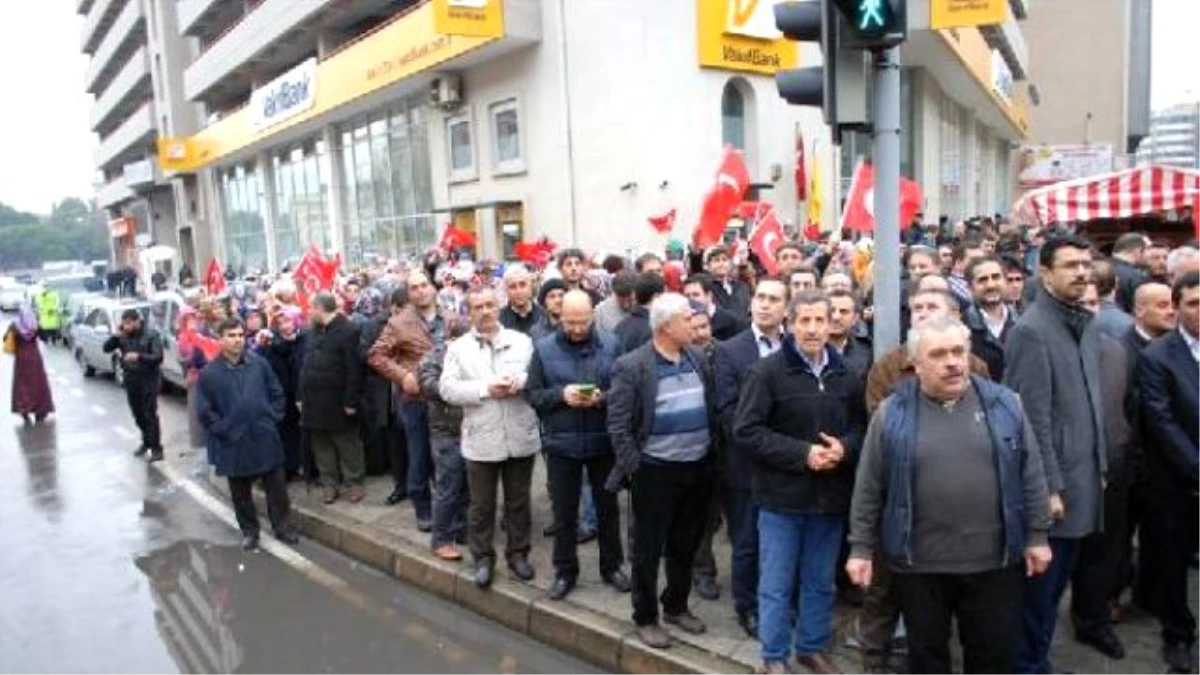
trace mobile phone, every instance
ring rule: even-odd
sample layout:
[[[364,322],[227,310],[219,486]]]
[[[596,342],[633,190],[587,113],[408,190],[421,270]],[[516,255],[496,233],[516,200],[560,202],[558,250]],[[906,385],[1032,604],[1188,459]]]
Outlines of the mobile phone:
[[[595,384],[582,384],[578,386],[578,391],[580,395],[589,398],[593,396],[595,392]]]

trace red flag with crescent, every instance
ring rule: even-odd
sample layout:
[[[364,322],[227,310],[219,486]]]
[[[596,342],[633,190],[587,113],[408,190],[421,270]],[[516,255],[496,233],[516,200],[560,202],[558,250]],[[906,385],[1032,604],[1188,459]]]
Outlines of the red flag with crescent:
[[[662,214],[654,216],[650,216],[647,218],[650,225],[654,230],[660,234],[664,234],[669,233],[673,228],[675,223],[677,210],[673,208]]]
[[[805,149],[803,137],[797,123],[796,136],[796,163],[794,171],[794,179],[797,202],[804,201],[807,199],[807,180],[805,164]]]
[[[776,250],[786,241],[782,225],[779,221],[775,209],[771,208],[759,221],[748,241],[750,249],[756,255],[766,271],[772,275],[777,274],[779,270],[775,255]]]
[[[223,270],[219,262],[215,259],[211,259],[208,265],[205,276],[205,288],[208,295],[213,296],[219,295],[226,288],[226,283]]]
[[[332,289],[337,271],[340,265],[340,256],[327,261],[314,244],[305,254],[297,266],[293,274],[297,289],[297,302],[306,313],[309,306],[309,301],[312,296],[319,292]]]
[[[726,146],[721,163],[716,174],[714,184],[704,198],[700,220],[693,233],[693,242],[699,247],[703,248],[715,245],[721,241],[730,218],[735,212],[750,184],[749,170],[745,162],[743,154],[731,146]]]

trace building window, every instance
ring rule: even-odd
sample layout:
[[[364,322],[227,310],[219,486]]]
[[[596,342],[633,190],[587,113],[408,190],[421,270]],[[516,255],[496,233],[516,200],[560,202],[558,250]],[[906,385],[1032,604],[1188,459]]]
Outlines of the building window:
[[[491,105],[489,109],[493,142],[493,155],[494,167],[500,174],[524,171],[524,164],[520,132],[518,103],[514,98]]]
[[[963,137],[965,124],[963,111],[953,100],[943,96],[940,107],[939,145],[941,149],[940,174],[940,215],[948,217],[953,221],[964,218],[964,156]]]
[[[741,150],[746,150],[746,132],[745,97],[733,79],[725,84],[722,96],[721,104],[722,124],[722,146],[729,145]]]
[[[260,182],[252,165],[239,165],[220,172],[220,185],[225,216],[226,267],[240,276],[252,270],[266,270],[268,261],[266,251],[265,230],[261,204],[262,194]]]
[[[447,119],[446,124],[446,133],[448,141],[450,176],[451,181],[463,181],[477,178],[471,125],[469,116],[461,115]]]
[[[327,151],[325,143],[310,141],[303,145],[279,152],[272,159],[275,187],[276,209],[275,235],[276,255],[280,266],[297,263],[309,246],[315,245],[322,250],[328,250],[330,243],[329,221],[326,211],[326,196],[329,188],[325,157]]]

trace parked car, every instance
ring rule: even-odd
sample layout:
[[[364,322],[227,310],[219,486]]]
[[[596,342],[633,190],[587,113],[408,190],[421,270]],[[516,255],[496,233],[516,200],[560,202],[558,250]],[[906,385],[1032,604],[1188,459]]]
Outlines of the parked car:
[[[103,345],[119,326],[122,313],[129,308],[137,309],[142,315],[143,321],[148,321],[150,307],[150,303],[142,300],[125,300],[101,296],[85,300],[86,314],[81,323],[73,323],[70,328],[73,357],[81,369],[85,377],[91,377],[99,373],[111,373],[118,384],[123,385],[124,375],[120,360],[116,353],[104,353]]]
[[[186,371],[178,357],[177,324],[181,308],[187,304],[184,296],[174,291],[163,291],[153,295],[150,300],[149,325],[160,333],[162,337],[164,350],[164,357],[161,369],[164,382],[181,390],[186,389]]]
[[[17,310],[26,298],[27,289],[26,285],[21,283],[14,278],[10,277],[0,278],[0,311],[12,312]]]
[[[69,351],[73,353],[74,343],[73,344],[74,334],[73,326],[83,323],[88,313],[93,307],[96,300],[103,300],[106,296],[99,293],[76,293],[67,299],[63,332],[64,339]]]

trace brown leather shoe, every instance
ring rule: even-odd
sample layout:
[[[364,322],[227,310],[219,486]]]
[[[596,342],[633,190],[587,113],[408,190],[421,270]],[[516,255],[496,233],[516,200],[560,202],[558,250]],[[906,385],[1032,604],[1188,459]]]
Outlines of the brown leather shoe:
[[[784,675],[789,672],[786,663],[782,661],[764,661],[760,666],[755,669],[755,673],[762,675]]]
[[[328,487],[323,489],[322,494],[322,502],[325,504],[331,504],[337,501],[339,494],[336,488]]]
[[[452,544],[447,544],[436,548],[433,552],[436,557],[442,560],[449,561],[458,561],[462,559],[462,553]]]
[[[352,485],[347,491],[347,500],[351,503],[359,503],[364,498],[365,494],[363,487],[358,485]]]
[[[796,660],[797,664],[804,667],[812,673],[825,674],[838,674],[842,672],[834,663],[830,657],[825,654],[820,653],[809,655],[797,655]]]
[[[707,631],[706,624],[688,610],[676,615],[664,614],[664,621],[678,627],[685,632],[692,634],[701,634]]]
[[[670,647],[672,643],[672,639],[665,629],[656,623],[637,627],[635,634],[643,643],[652,648],[659,649],[665,649]]]

